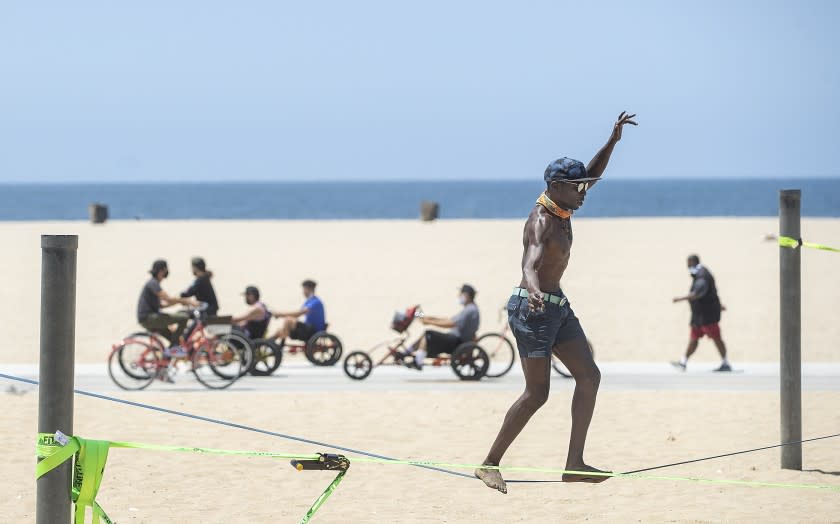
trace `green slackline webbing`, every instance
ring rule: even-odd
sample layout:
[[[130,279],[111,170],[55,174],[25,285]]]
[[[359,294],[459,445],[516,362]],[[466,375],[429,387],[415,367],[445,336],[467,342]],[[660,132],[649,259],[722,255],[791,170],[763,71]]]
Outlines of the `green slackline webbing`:
[[[211,448],[172,446],[116,441],[97,441],[65,436],[58,433],[56,435],[40,434],[37,447],[39,458],[46,457],[35,467],[38,478],[76,454],[76,460],[73,488],[73,500],[76,504],[76,524],[84,524],[85,506],[91,506],[94,512],[93,523],[98,523],[101,516],[107,523],[111,522],[95,501],[104,468],[108,447],[208,454],[293,459],[293,465],[298,461],[323,461],[324,454],[307,455],[258,451],[224,450]],[[840,485],[764,482],[706,478],[581,471],[547,468],[504,466],[486,466],[482,465],[413,460],[394,460],[364,457],[341,457],[348,461],[383,464],[442,467],[468,469],[484,468],[507,471],[534,472],[554,474],[570,474],[652,480],[687,481],[710,484],[799,489],[815,489],[840,492]],[[345,475],[348,462],[331,483],[311,506],[301,522],[307,523],[335,490]],[[297,469],[338,469],[334,468],[299,468]]]
[[[815,243],[802,241],[802,240],[784,236],[778,237],[778,242],[780,246],[795,249],[799,247],[804,247],[828,251],[835,252],[840,252],[840,249],[839,249],[824,245]]]
[[[90,440],[77,437],[69,437],[58,432],[54,434],[39,433],[36,445],[36,454],[40,460],[36,466],[36,479],[74,457],[73,478],[71,489],[71,499],[75,503],[74,524],[84,524],[85,513],[88,506],[92,508],[92,524],[99,524],[101,519],[107,524],[114,524],[95,500],[101,483],[109,447],[114,448],[142,449],[158,451],[189,452],[206,454],[250,456],[318,461],[323,455],[315,454],[294,454],[254,451],[224,450],[210,448],[167,446],[129,442]],[[307,523],[336,489],[346,473],[349,462],[347,462],[332,482],[311,506],[301,522]]]
[[[113,523],[95,500],[102,478],[109,445],[109,441],[89,440],[73,437],[68,437],[58,432],[55,435],[40,433],[37,441],[36,452],[40,460],[36,466],[36,479],[42,476],[75,456],[71,489],[71,500],[75,503],[74,524],[84,524],[86,508],[90,506],[92,510],[92,524],[100,524],[100,517],[107,524]]]
[[[301,524],[305,524],[309,522],[318,509],[324,504],[329,497],[336,489],[346,473],[346,470],[341,470],[331,483],[312,505],[301,521]]]
[[[821,489],[840,492],[840,485],[789,483],[778,483],[721,479],[711,479],[695,477],[648,475],[633,473],[599,472],[594,472],[547,468],[504,466],[490,466],[475,464],[465,464],[427,461],[395,460],[374,459],[365,457],[352,457],[346,457],[354,462],[388,463],[418,466],[425,465],[440,467],[476,469],[480,468],[504,471],[535,472],[553,474],[566,474],[651,480],[688,481],[703,483],[743,485],[743,486],[811,489]]]

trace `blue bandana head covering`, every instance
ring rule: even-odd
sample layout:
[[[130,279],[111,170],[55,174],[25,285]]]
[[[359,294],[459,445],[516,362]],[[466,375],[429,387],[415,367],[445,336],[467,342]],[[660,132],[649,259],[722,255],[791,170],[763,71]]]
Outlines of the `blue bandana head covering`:
[[[574,181],[587,179],[587,173],[586,168],[582,162],[564,157],[551,162],[546,169],[544,175],[544,179],[546,183],[557,180]]]

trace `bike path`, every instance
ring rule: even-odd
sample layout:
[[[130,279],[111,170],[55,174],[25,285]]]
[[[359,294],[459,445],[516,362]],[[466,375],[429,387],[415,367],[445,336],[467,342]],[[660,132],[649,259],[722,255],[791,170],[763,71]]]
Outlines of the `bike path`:
[[[474,382],[458,380],[449,366],[427,367],[422,371],[393,366],[387,366],[375,369],[367,379],[361,381],[351,380],[344,374],[340,363],[333,367],[316,367],[303,361],[284,364],[272,377],[244,377],[224,392],[310,392],[333,391],[520,391],[525,381],[517,364],[505,377]],[[635,391],[778,391],[780,382],[778,364],[765,362],[753,363],[733,363],[733,373],[717,373],[712,371],[718,363],[691,363],[687,372],[678,371],[666,362],[599,362],[602,375],[601,389]],[[840,391],[840,362],[802,363],[802,391]],[[80,364],[76,365],[75,388],[110,393],[122,391],[108,377],[104,364]],[[153,383],[148,390],[182,392],[207,391],[190,373],[183,373],[175,376],[176,384]],[[37,380],[38,368],[36,364],[0,364],[0,373]],[[30,391],[34,386],[0,379],[0,391]],[[573,389],[574,381],[552,372],[552,388]]]

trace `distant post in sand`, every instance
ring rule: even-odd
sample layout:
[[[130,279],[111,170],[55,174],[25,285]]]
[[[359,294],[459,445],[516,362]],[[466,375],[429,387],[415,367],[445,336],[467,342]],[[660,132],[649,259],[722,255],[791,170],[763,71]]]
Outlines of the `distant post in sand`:
[[[40,351],[38,432],[52,434],[58,430],[67,435],[73,435],[73,409],[76,276],[78,237],[74,235],[41,235],[42,259],[41,286]],[[70,486],[71,482],[71,460],[42,476],[37,482],[36,509],[36,524],[70,523],[71,514]]]
[[[439,216],[439,212],[440,208],[438,202],[428,201],[421,201],[421,219],[424,221],[432,221],[436,220]]]
[[[799,248],[793,249],[780,246],[780,383],[781,405],[781,443],[802,441],[801,389],[801,260]],[[800,212],[801,190],[780,190],[779,213],[779,235],[800,240]],[[802,470],[802,444],[792,444],[781,447],[781,469]]]
[[[105,204],[97,203],[91,203],[88,207],[89,216],[91,223],[98,224],[105,223],[108,218],[108,208]]]

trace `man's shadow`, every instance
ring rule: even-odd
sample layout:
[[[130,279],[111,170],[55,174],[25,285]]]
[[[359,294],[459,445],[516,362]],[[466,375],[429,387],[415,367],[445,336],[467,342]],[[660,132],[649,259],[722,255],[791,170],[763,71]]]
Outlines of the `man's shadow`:
[[[815,472],[827,475],[840,476],[840,471],[825,471],[821,469],[805,469],[807,470],[803,470],[803,472]]]

